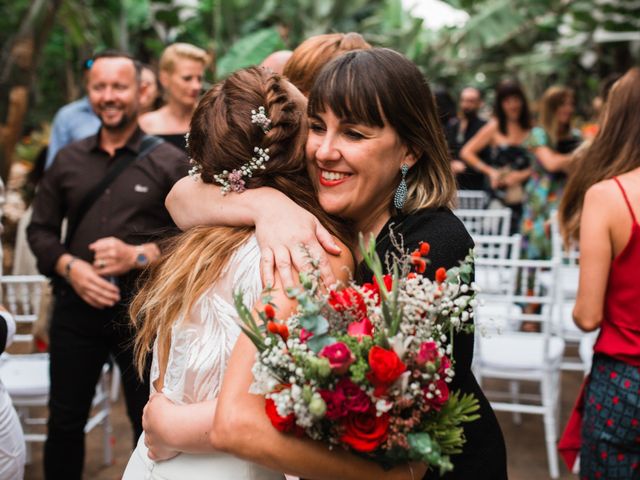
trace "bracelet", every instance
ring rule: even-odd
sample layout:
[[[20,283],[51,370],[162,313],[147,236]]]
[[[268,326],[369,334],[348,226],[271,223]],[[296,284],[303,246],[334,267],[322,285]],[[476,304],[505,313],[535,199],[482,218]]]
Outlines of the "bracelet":
[[[64,277],[67,282],[70,283],[70,274],[73,263],[78,259],[77,257],[73,257],[65,266],[64,271]]]
[[[411,475],[411,480],[415,480],[414,472],[412,467],[410,463],[407,464]]]

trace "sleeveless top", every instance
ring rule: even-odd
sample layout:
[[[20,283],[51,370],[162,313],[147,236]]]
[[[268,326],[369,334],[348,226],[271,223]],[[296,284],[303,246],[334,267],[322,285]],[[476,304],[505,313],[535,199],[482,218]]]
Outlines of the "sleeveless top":
[[[625,247],[612,262],[608,282],[605,299],[603,319],[599,336],[594,347],[594,353],[608,356],[635,366],[640,366],[640,283],[637,277],[640,270],[640,228],[626,193],[618,178],[613,177],[621,191],[630,213],[633,221],[630,239]]]
[[[188,404],[215,399],[219,394],[228,360],[240,332],[241,321],[236,311],[233,300],[233,294],[240,290],[244,293],[244,303],[250,309],[259,298],[262,291],[262,285],[259,267],[260,263],[260,252],[256,239],[253,235],[238,248],[225,267],[220,277],[197,301],[189,313],[175,321],[171,331],[171,343],[163,382],[162,393],[176,404]],[[159,378],[160,370],[156,341],[154,346],[150,378],[151,390],[155,391],[154,382]]]

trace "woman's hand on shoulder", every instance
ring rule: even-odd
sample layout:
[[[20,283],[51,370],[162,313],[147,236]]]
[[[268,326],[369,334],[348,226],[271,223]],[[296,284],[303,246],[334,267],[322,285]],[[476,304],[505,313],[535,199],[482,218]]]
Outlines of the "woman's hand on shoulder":
[[[302,271],[309,270],[309,257],[318,261],[322,279],[328,284],[334,284],[336,277],[331,267],[329,255],[340,255],[343,250],[329,232],[316,217],[279,192],[269,190],[269,199],[256,205],[255,214],[256,235],[261,251],[261,271],[264,285],[273,285],[276,271],[279,275],[285,288],[294,287],[293,270]]]

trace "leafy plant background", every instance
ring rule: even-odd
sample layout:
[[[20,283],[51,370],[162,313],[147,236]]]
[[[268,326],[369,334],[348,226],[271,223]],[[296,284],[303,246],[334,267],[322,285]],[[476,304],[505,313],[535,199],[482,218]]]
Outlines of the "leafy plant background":
[[[359,31],[373,44],[399,50],[417,63],[430,80],[446,87],[454,94],[465,85],[478,85],[489,92],[503,77],[515,77],[523,82],[531,98],[537,98],[549,84],[564,83],[576,88],[582,113],[588,114],[590,100],[597,91],[599,82],[611,72],[623,71],[639,60],[640,3],[632,1],[580,0],[448,0],[449,5],[467,11],[470,17],[463,27],[448,27],[435,31],[424,28],[423,20],[412,16],[399,0],[89,0],[65,0],[57,13],[54,27],[44,48],[31,90],[32,97],[26,124],[27,128],[49,121],[60,106],[79,96],[82,90],[80,64],[95,51],[106,48],[126,49],[146,63],[155,63],[164,46],[175,41],[186,41],[203,47],[213,53],[216,63],[208,76],[211,83],[239,68],[258,63],[271,52],[283,48],[293,49],[305,38],[319,33]],[[31,0],[13,0],[0,4],[0,44],[6,47],[28,9]]]

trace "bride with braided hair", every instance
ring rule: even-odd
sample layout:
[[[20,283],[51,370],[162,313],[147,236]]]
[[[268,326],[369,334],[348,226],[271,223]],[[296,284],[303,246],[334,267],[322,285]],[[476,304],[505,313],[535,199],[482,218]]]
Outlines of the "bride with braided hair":
[[[168,426],[177,420],[186,432],[199,432],[188,446],[177,432],[175,441],[187,452],[170,458],[174,453],[151,451],[146,447],[148,432],[142,435],[125,471],[124,479],[180,479],[261,480],[284,479],[283,471],[310,478],[349,478],[409,479],[423,467],[417,465],[409,470],[406,465],[385,472],[376,464],[343,452],[330,451],[323,444],[282,434],[273,428],[264,411],[264,398],[256,396],[250,407],[238,413],[251,419],[255,428],[252,461],[243,460],[222,452],[211,452],[210,438],[217,399],[234,345],[241,333],[240,322],[233,303],[233,294],[241,289],[246,305],[258,311],[263,287],[260,275],[260,251],[252,227],[195,227],[175,238],[149,272],[146,281],[131,305],[131,317],[137,328],[135,351],[138,370],[143,374],[148,355],[152,350],[151,395],[179,405],[197,405],[201,414],[166,421]],[[226,192],[262,187],[271,187],[289,196],[294,202],[315,215],[337,238],[345,253],[332,259],[332,268],[346,280],[353,269],[353,259],[345,243],[350,241],[348,225],[330,216],[321,209],[304,161],[304,148],[307,130],[306,99],[294,86],[278,75],[259,68],[249,68],[235,73],[205,94],[194,113],[188,139],[188,150],[194,164],[192,172],[198,181],[219,185]],[[272,300],[285,318],[295,307],[294,301],[285,295],[280,283],[276,280]]]

